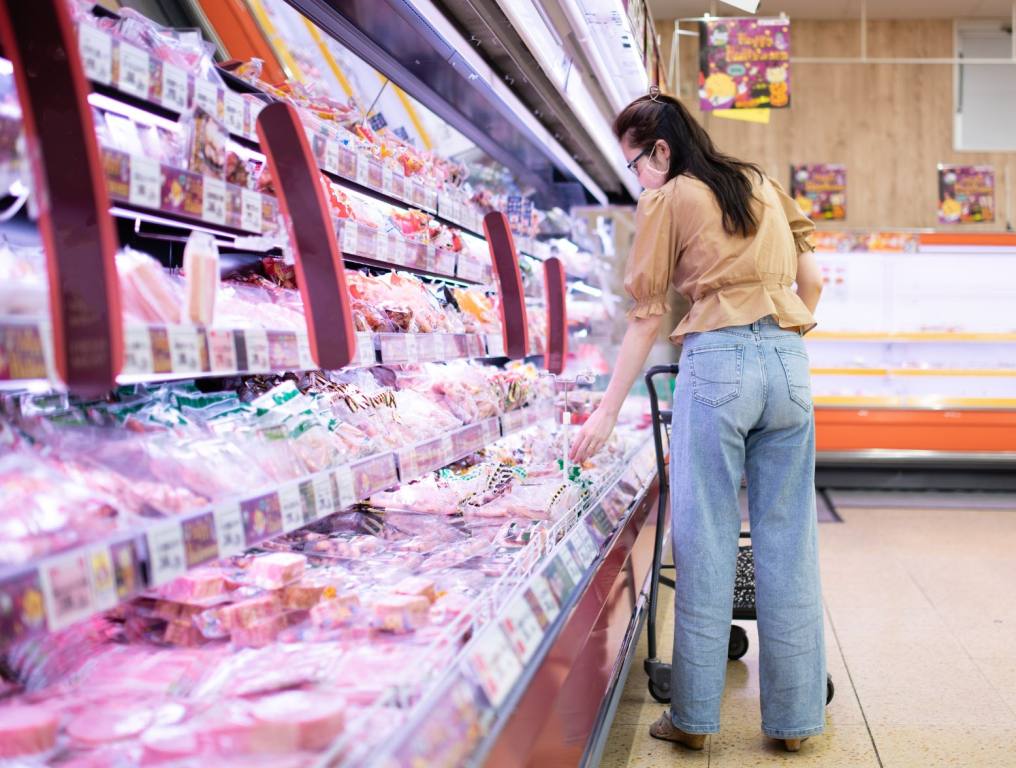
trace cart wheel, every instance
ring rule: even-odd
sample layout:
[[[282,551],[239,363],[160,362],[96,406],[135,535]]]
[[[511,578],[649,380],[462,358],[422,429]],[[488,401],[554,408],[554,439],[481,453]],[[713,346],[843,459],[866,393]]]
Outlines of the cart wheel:
[[[670,688],[669,681],[658,686],[654,682],[653,680],[648,680],[648,689],[651,695],[657,702],[664,703],[669,703],[671,699]]]
[[[827,675],[827,687],[826,706],[833,700],[835,693],[835,687],[831,677],[831,675]]]
[[[749,646],[749,640],[745,631],[741,626],[735,625],[731,625],[728,649],[728,659],[735,660],[742,658],[747,653]]]

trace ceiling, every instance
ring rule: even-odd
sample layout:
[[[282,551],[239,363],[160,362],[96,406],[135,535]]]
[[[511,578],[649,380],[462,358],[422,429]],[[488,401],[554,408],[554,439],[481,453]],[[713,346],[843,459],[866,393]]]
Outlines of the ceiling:
[[[1012,14],[1012,0],[867,0],[867,15],[869,19],[967,18],[1010,18]],[[775,16],[783,12],[792,18],[827,19],[847,19],[860,17],[861,0],[761,0],[758,16]],[[747,15],[731,6],[708,0],[647,0],[654,18],[660,20],[700,16],[715,7],[715,12],[721,15],[743,16]]]

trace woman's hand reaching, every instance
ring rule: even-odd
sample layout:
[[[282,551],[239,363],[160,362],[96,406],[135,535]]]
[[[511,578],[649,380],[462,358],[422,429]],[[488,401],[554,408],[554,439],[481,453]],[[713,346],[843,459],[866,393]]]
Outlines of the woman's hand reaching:
[[[572,463],[581,463],[595,454],[606,444],[615,426],[617,419],[617,412],[600,405],[589,417],[579,430],[570,449],[569,458]]]

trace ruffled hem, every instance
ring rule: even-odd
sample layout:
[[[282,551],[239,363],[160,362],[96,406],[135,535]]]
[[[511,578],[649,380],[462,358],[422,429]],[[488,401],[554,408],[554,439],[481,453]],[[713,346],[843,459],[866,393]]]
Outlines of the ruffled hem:
[[[815,247],[810,234],[806,235],[795,235],[795,244],[798,256],[799,255],[807,251],[815,252]]]
[[[732,326],[746,325],[766,316],[774,316],[782,328],[795,329],[805,333],[816,327],[815,319],[799,297],[787,286],[735,285],[708,295],[693,303],[691,309],[669,338],[674,343],[680,343],[687,334],[709,331]]]
[[[661,295],[637,301],[627,313],[628,320],[643,319],[667,314],[670,310],[670,306],[666,299],[666,293]]]

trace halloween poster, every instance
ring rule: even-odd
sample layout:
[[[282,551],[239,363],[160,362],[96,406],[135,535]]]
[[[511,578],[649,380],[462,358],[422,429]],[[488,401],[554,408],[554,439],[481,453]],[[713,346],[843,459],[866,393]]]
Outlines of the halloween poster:
[[[939,164],[938,168],[939,188],[939,204],[938,219],[941,224],[994,222],[994,170],[992,166],[968,166]]]
[[[791,194],[806,215],[813,220],[846,220],[846,169],[844,165],[824,164],[807,164],[791,166]]]
[[[750,18],[718,18],[700,23],[700,61],[699,84],[700,108],[704,111],[732,109],[754,109],[785,108],[790,106],[790,21],[783,18],[766,19]]]

